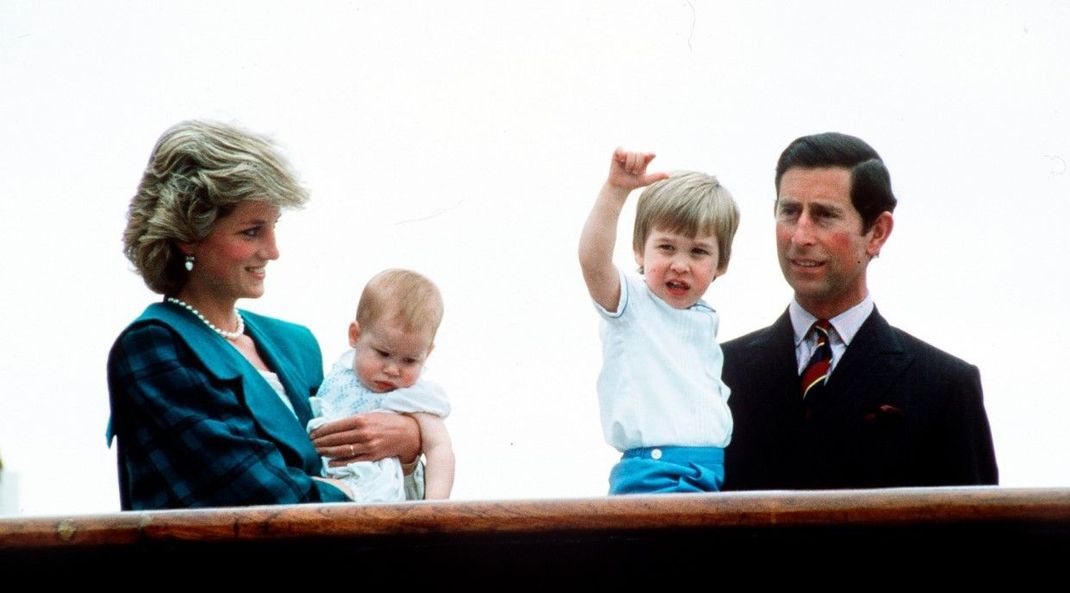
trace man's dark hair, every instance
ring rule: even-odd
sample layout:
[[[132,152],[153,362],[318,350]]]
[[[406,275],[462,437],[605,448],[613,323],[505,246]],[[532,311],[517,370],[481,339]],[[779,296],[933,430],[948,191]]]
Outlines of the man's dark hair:
[[[780,156],[777,165],[775,182],[778,199],[781,177],[791,168],[813,169],[817,168],[840,167],[848,169],[851,175],[850,197],[853,205],[860,214],[863,222],[863,233],[868,232],[880,214],[885,211],[893,212],[897,201],[892,191],[889,173],[878,153],[869,145],[859,138],[841,133],[828,132],[801,137],[790,143]]]

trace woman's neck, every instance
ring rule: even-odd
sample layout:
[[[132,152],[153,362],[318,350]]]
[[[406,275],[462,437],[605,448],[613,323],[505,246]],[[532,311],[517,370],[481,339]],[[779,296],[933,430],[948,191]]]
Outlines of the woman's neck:
[[[221,299],[213,295],[194,290],[187,286],[174,297],[182,301],[197,310],[201,315],[215,326],[225,331],[235,331],[238,321],[235,313],[236,299]]]

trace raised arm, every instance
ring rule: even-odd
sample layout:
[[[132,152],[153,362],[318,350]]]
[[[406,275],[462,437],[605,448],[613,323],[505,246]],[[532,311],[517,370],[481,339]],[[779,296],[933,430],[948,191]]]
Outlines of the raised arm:
[[[600,191],[583,229],[579,247],[579,259],[584,278],[592,299],[606,310],[612,311],[617,308],[621,291],[617,269],[612,262],[619,216],[625,202],[631,191],[669,177],[667,173],[646,173],[647,165],[655,158],[655,153],[629,152],[617,147],[612,156],[608,178]]]
[[[426,459],[425,472],[425,499],[443,499],[448,498],[453,484],[455,468],[455,459],[450,438],[443,419],[437,415],[426,413],[415,413],[411,416],[416,419],[420,427],[424,454]]]

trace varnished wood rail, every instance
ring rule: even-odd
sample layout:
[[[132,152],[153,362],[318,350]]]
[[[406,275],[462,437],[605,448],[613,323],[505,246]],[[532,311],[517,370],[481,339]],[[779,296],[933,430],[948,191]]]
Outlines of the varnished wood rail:
[[[618,579],[651,578],[661,570],[697,562],[713,571],[736,570],[760,560],[769,563],[764,578],[776,577],[784,566],[803,567],[827,561],[861,570],[870,565],[894,575],[915,575],[917,570],[970,570],[968,574],[989,574],[1026,561],[1036,577],[1057,566],[1070,566],[1070,489],[943,488],[840,491],[797,491],[547,500],[456,501],[374,505],[335,504],[116,513],[104,515],[0,519],[0,565],[32,572],[58,565],[106,567],[111,564],[156,569],[179,562],[195,566],[231,566],[251,561],[267,569],[275,562],[306,562],[334,566],[371,565],[387,571],[399,570],[450,581],[494,575],[562,576],[580,573],[610,575]]]

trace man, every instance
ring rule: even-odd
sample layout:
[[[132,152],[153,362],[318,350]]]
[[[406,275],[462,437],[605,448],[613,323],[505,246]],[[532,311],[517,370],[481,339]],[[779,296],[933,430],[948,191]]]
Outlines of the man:
[[[879,255],[893,228],[894,197],[888,172],[878,154],[862,140],[836,132],[798,138],[784,150],[777,165],[775,214],[778,255],[782,271],[795,296],[788,309],[772,326],[725,343],[724,381],[733,389],[729,402],[735,422],[734,436],[726,452],[726,490],[758,489],[854,488],[997,484],[998,474],[977,368],[890,326],[875,308],[867,290],[866,273],[870,260]]]

